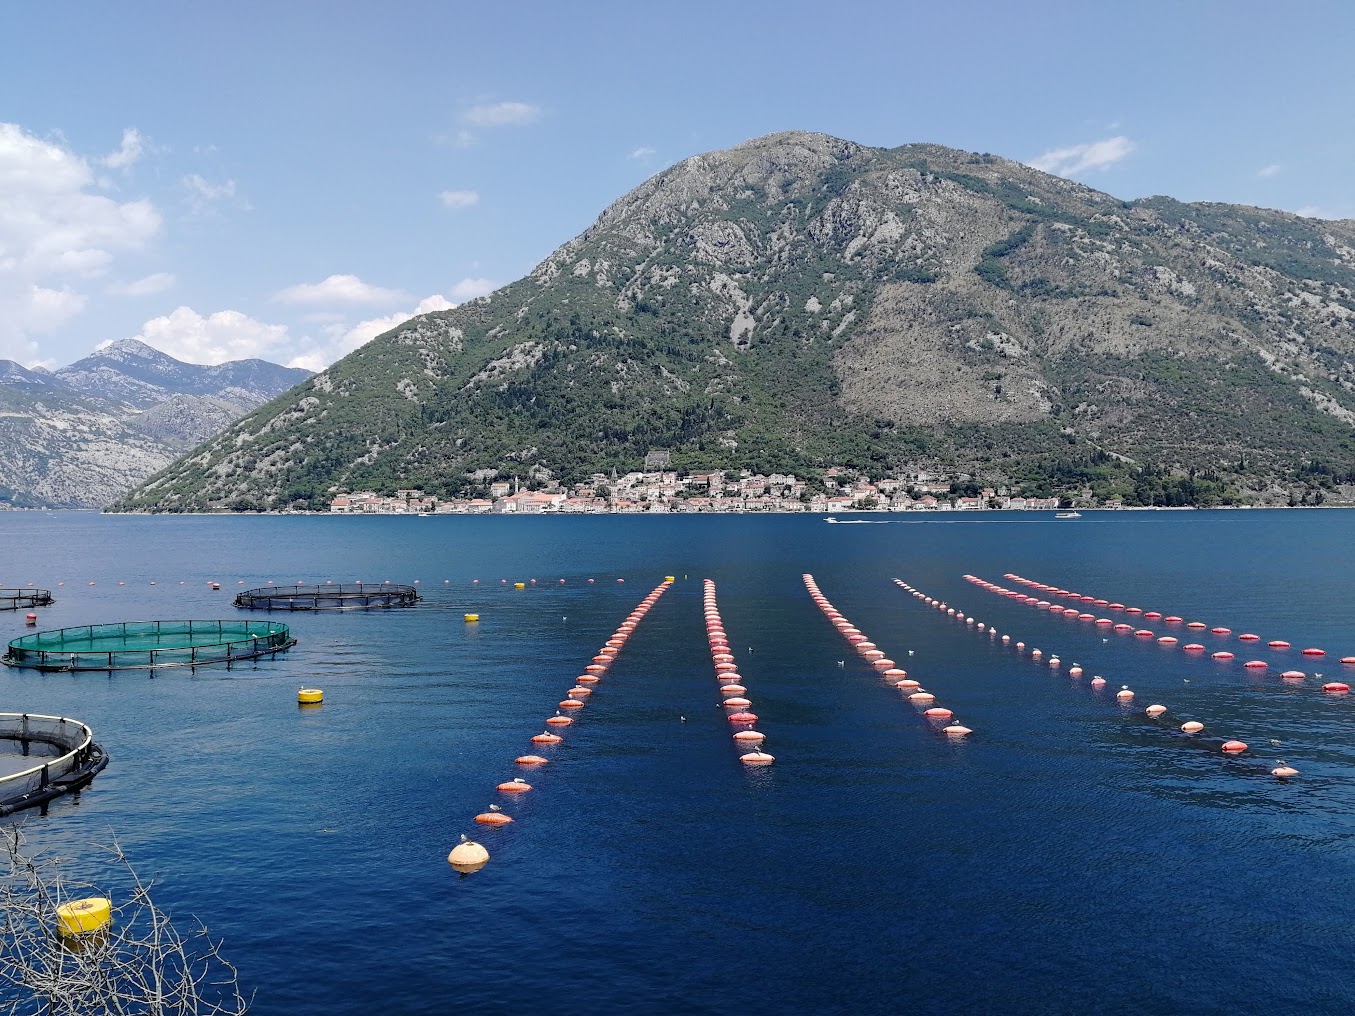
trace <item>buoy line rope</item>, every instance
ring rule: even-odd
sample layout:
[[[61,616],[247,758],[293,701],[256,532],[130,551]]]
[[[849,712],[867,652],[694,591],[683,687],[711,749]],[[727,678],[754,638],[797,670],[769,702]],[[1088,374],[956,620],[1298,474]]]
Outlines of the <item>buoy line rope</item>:
[[[999,639],[1004,646],[1013,645],[1011,635],[998,633],[995,627],[980,622],[944,602],[928,595],[895,577],[892,582],[916,599],[957,621],[964,621],[967,627],[979,633],[986,633],[989,639]],[[1023,641],[1015,641],[1014,647],[1018,654],[1039,666],[1045,654],[1039,648],[1028,648]],[[1231,738],[1222,741],[1218,750],[1229,756],[1241,755],[1250,749],[1245,742]],[[1161,704],[1152,704],[1143,711],[1152,722],[1160,725],[1171,710]],[[1281,759],[1269,773],[1282,780],[1298,775],[1299,771]],[[1197,720],[1187,720],[1179,725],[1182,732],[1193,737],[1205,731],[1205,724]],[[1126,684],[1115,695],[1117,702],[1121,707],[1128,707],[1135,695]],[[1084,669],[1074,662],[1068,669],[1068,676],[1075,681],[1081,678]],[[1058,654],[1051,654],[1047,661],[1047,669],[1057,671],[1062,664]],[[1098,691],[1108,683],[1104,677],[1097,675],[1090,680],[1091,687]],[[984,580],[977,579],[978,584],[984,585]]]
[[[1176,648],[1181,641],[1173,635],[1159,636],[1146,629],[1134,630],[1133,625],[1069,608],[993,583],[966,573],[965,579],[985,590],[1042,609],[1046,608],[1067,618],[1091,622],[1100,628],[1123,634],[1132,634],[1145,641],[1151,638],[1162,648]],[[1009,573],[1005,577],[1056,596],[1064,595],[1070,598],[1089,599],[1081,594],[1055,589]],[[1331,695],[1344,695],[1350,691],[1350,685],[1340,681],[1330,681],[1322,685],[1322,692]],[[1228,650],[1218,649],[1209,654],[1216,663],[1227,664],[1236,659],[1236,654]],[[1295,684],[1305,681],[1308,675],[1302,671],[1290,669],[1282,672],[1280,676],[1285,681]],[[1255,659],[1241,663],[1244,669],[1254,672],[1268,671],[1270,665],[1266,660]],[[1190,656],[1202,655],[1210,650],[1204,644],[1189,642],[1179,647]],[[1109,609],[1122,609],[1127,613],[1143,613],[1137,608],[1093,599],[1092,604],[1105,605]],[[1198,632],[1205,627],[1203,622],[1190,622],[1186,627]],[[1271,649],[1285,649],[1290,643],[1277,641],[1270,642]],[[1260,641],[1258,636],[1245,634],[1239,637],[1246,641]],[[1181,623],[1181,617],[1169,616],[1163,619],[1170,623]],[[1355,666],[1355,657],[1345,657],[1341,663]],[[1225,628],[1216,628],[1211,631],[1220,636],[1230,631]],[[1302,650],[1309,658],[1323,650]],[[1159,616],[1154,610],[1147,613]]]
[[[765,740],[765,735],[753,728],[758,718],[751,710],[752,702],[746,696],[747,688],[743,686],[718,608],[714,580],[704,579],[704,615],[712,661],[723,700],[720,704],[726,712],[726,719],[736,728],[732,738],[740,748],[749,747],[753,749],[739,755],[743,764],[759,766],[772,764],[775,760],[773,756],[757,747]]]
[[[870,641],[838,611],[821,591],[811,574],[807,573],[801,577],[814,602],[849,644],[888,682],[907,695],[909,701],[931,724],[949,737],[956,738],[968,736],[972,730],[955,720],[952,711],[935,703],[935,696],[920,685],[918,681],[911,678]]]
[[[1169,625],[1181,625],[1184,618],[1174,615],[1166,615],[1156,610],[1144,610],[1050,585],[1012,573],[1006,573],[1003,578],[1063,599],[1105,607],[1108,611],[1122,611],[1126,614],[1140,615],[1149,619],[1161,619]],[[1268,648],[1279,651],[1291,649],[1292,645],[1289,641],[1281,639],[1265,640],[1254,634],[1245,632],[1237,636],[1239,640],[1251,643],[1265,642]],[[1185,628],[1201,632],[1207,631],[1217,637],[1232,635],[1232,629],[1224,626],[1209,627],[1206,623],[1198,621],[1185,622]],[[1311,647],[1300,650],[1302,656],[1317,659],[1327,656],[1325,649]],[[1340,659],[1341,664],[1355,667],[1355,656],[1345,656]]]
[[[674,581],[672,577],[667,577],[641,600],[594,656],[559,703],[555,714],[545,719],[546,729],[531,738],[535,750],[546,751],[563,741],[562,732],[574,723],[574,718],[582,709],[640,622]],[[448,862],[464,874],[477,870],[488,861],[489,855],[483,846],[470,840],[463,834],[460,842],[448,856]],[[514,821],[501,804],[491,804],[488,810],[474,816],[474,822],[491,827],[507,825]],[[496,789],[510,801],[534,788],[519,776],[497,785]],[[517,757],[514,762],[520,766],[535,768],[548,763],[550,758],[533,753]]]

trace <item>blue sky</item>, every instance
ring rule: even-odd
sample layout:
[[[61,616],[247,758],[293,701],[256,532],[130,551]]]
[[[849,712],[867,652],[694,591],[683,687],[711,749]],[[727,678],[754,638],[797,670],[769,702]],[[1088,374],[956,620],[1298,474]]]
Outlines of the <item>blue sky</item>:
[[[105,341],[134,336],[196,363],[253,356],[318,368],[416,310],[443,307],[519,277],[631,187],[679,159],[772,131],[806,128],[882,147],[925,140],[1024,160],[1128,199],[1152,194],[1263,205],[1324,217],[1355,217],[1355,71],[1349,55],[1355,12],[1351,2],[873,2],[441,3],[394,0],[375,4],[235,0],[228,4],[78,2],[0,7],[0,356],[31,364],[64,365]]]

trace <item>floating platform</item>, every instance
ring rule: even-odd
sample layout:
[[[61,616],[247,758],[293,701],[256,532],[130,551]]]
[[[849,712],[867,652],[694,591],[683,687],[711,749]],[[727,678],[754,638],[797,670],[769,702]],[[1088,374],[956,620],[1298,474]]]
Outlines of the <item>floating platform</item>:
[[[421,597],[416,586],[384,583],[380,584],[332,584],[308,586],[268,586],[243,591],[236,596],[234,603],[237,608],[263,610],[359,610],[414,606]]]
[[[0,742],[15,742],[21,746],[20,757],[28,756],[34,744],[49,745],[61,753],[52,757],[33,756],[36,764],[0,778],[0,818],[27,808],[44,806],[54,798],[83,789],[107,766],[109,759],[102,747],[94,742],[92,730],[84,723],[70,718],[32,714],[0,713]]]
[[[16,610],[49,605],[55,602],[54,598],[50,590],[33,588],[0,588],[0,610]]]
[[[255,658],[283,651],[296,644],[286,625],[261,621],[173,620],[169,621],[137,621],[73,627],[35,633],[12,640],[0,662],[10,666],[52,671],[102,671],[202,666]]]

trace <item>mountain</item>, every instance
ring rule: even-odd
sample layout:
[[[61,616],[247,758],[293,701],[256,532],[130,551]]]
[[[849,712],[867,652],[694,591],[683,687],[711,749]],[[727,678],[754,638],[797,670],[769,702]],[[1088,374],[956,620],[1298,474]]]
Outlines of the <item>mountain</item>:
[[[135,510],[321,506],[339,489],[414,487],[447,494],[476,489],[493,472],[572,480],[602,468],[637,469],[649,449],[669,449],[675,468],[742,468],[812,475],[834,463],[876,475],[922,470],[1040,492],[1083,488],[1145,504],[1310,497],[1355,477],[1355,225],[1242,206],[1152,198],[1129,202],[999,157],[921,143],[883,150],[812,133],[781,133],[687,159],[624,196],[521,280],[460,307],[411,319],[240,421],[133,492],[118,507]]]
[[[0,361],[0,503],[20,507],[42,505],[97,508],[112,501],[187,450],[207,440],[241,416],[311,375],[307,372],[252,359],[208,367],[183,363],[135,340],[121,340],[55,372],[27,369],[11,361]]]

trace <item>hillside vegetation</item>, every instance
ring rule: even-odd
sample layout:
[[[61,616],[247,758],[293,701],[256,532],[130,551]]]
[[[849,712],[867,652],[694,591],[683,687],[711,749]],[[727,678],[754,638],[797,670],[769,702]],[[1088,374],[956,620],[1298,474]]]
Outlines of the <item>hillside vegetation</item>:
[[[671,449],[674,467],[815,473],[831,464],[879,475],[924,470],[1042,493],[1081,489],[1153,504],[1313,498],[1355,477],[1355,223],[1313,220],[1278,211],[1154,198],[1130,203],[1001,158],[924,144],[879,150],[816,134],[782,133],[683,161],[624,196],[522,280],[453,310],[420,316],[388,332],[239,422],[155,476],[117,505],[124,510],[321,507],[339,490],[418,487],[447,496],[476,490],[493,474],[574,480],[600,469],[637,470],[649,449]]]

